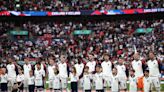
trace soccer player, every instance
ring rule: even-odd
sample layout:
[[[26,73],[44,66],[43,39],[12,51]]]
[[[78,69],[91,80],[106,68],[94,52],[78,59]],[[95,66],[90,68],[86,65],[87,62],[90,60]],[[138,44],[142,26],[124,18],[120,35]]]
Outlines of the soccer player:
[[[77,74],[76,69],[77,68],[73,67],[70,74],[71,88],[71,92],[78,92],[78,84],[79,76]]]
[[[131,64],[133,70],[134,68],[135,72],[135,76],[137,79],[138,83],[138,87],[141,91],[143,87],[141,82],[139,81],[142,80],[143,76],[143,66],[144,66],[141,60],[140,59],[139,53],[137,51],[136,54],[135,52],[133,56],[134,58],[134,59]]]
[[[68,74],[67,67],[68,69],[66,61],[66,56],[65,55],[61,55],[60,60],[61,60],[59,64],[58,63],[59,75],[61,79],[61,86],[62,90],[68,90],[66,89],[67,87],[67,82]]]
[[[19,74],[18,74],[16,79],[18,86],[19,92],[23,92],[24,86],[24,79],[25,77],[23,73],[22,69],[20,69],[18,70]]]
[[[149,76],[149,70],[147,68],[144,72],[143,82],[144,86],[144,92],[150,92],[151,90],[151,84],[152,82]]]
[[[86,66],[90,67],[89,68],[89,73],[93,73],[95,71],[96,61],[94,60],[94,56],[90,54],[89,57],[90,61],[89,59],[89,62],[87,62]]]
[[[142,60],[141,62],[140,58],[139,53],[135,53],[133,57],[134,57],[134,59],[131,64],[132,65],[132,69],[136,70],[135,71],[135,76],[138,78],[142,77],[143,75]]]
[[[84,64],[82,62],[81,58],[78,58],[78,63],[77,63],[73,66],[76,68],[77,74],[79,77],[81,76],[84,68]],[[82,81],[83,80],[79,79],[79,87],[82,87]]]
[[[28,89],[29,91],[27,92],[34,92],[35,90],[35,78],[33,74],[33,71],[31,69],[29,72],[30,76],[28,78]]]
[[[147,63],[149,70],[149,76],[152,82],[155,87],[157,92],[160,92],[160,78],[159,65],[158,61],[156,60],[153,52],[149,52],[149,56],[150,60],[149,59]]]
[[[56,68],[58,67],[54,68],[54,72],[53,81],[53,86],[54,92],[60,92],[61,88],[61,84],[60,79],[58,68]]]
[[[106,54],[104,56],[104,61],[101,63],[102,71],[104,79],[104,87],[110,86],[110,78],[112,74],[112,64],[110,60],[109,61],[109,56],[110,55]]]
[[[132,68],[132,70],[130,70],[129,83],[129,92],[137,92],[137,78],[135,76],[135,72]]]
[[[45,71],[41,69],[41,64],[37,64],[37,66],[36,64],[37,68],[34,72],[35,78],[35,85],[36,91],[42,92],[44,88],[44,83]]]
[[[7,87],[8,77],[6,72],[6,68],[2,68],[2,74],[0,74],[0,84],[1,92],[7,92]]]
[[[87,66],[85,66],[83,75],[82,79],[83,83],[82,81],[83,85],[83,90],[86,92],[91,92],[91,83],[92,77],[88,70],[89,70],[89,67]]]
[[[14,62],[13,59],[14,58],[9,58],[8,61],[9,64],[7,64],[7,69],[8,81],[9,81],[8,86],[8,90],[11,92],[12,90],[12,88],[14,84],[15,81],[16,83],[16,67],[14,63],[12,62]]]
[[[112,70],[111,83],[111,92],[119,92],[119,78],[117,74],[117,68],[114,67]]]
[[[50,58],[49,59],[49,64],[47,70],[48,68],[48,74],[49,86],[50,92],[52,92],[53,86],[53,81],[54,71],[55,65],[54,64],[54,60]]]
[[[92,76],[94,76],[93,79],[94,83],[95,81],[95,86],[96,92],[104,92],[103,83],[103,75],[101,71],[101,66],[97,65],[96,68],[96,73]]]
[[[28,79],[30,75],[29,74],[32,69],[32,65],[30,64],[28,59],[26,57],[24,60],[25,64],[23,65],[24,75],[25,75],[24,84],[25,91],[28,92]]]
[[[126,81],[127,82],[126,70],[126,66],[124,64],[124,59],[123,58],[119,58],[118,61],[118,65],[116,65],[118,75],[120,84],[120,91],[125,91],[127,87]]]

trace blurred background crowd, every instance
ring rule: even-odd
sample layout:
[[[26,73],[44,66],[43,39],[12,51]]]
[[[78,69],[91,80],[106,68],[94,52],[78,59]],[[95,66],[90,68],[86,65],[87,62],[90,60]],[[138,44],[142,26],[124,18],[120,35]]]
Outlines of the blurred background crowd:
[[[103,61],[103,54],[108,52],[111,61],[117,63],[118,57],[123,57],[125,60],[125,64],[128,66],[133,59],[133,55],[135,51],[139,52],[140,56],[143,61],[147,61],[148,57],[148,52],[151,51],[155,52],[156,58],[162,63],[161,70],[162,73],[164,70],[164,53],[163,48],[164,40],[164,22],[162,18],[158,20],[141,20],[127,21],[123,20],[117,21],[102,21],[98,22],[94,21],[87,21],[79,22],[75,21],[71,22],[72,21],[66,22],[50,22],[52,21],[46,22],[34,22],[30,21],[21,23],[11,22],[0,22],[0,31],[1,29],[0,38],[0,56],[1,66],[6,66],[7,60],[11,56],[15,58],[15,61],[20,62],[24,60],[24,58],[29,58],[30,61],[44,61],[45,64],[49,64],[47,60],[49,57],[54,57],[57,63],[61,54],[67,55],[68,63],[73,64],[78,63],[76,62],[81,61],[85,63],[89,61],[89,54],[93,55],[95,61],[99,63]],[[24,36],[14,36],[8,33],[12,30],[28,30],[28,35]],[[135,31],[139,28],[153,28],[153,31],[146,33],[138,33]],[[91,34],[74,34],[74,30],[91,30]],[[17,63],[22,64],[23,63]]]
[[[163,8],[164,6],[164,1],[162,0],[0,0],[0,11],[5,10],[22,11],[72,11],[89,10],[102,10],[119,9],[127,9],[144,8],[150,8],[148,9],[155,8]]]

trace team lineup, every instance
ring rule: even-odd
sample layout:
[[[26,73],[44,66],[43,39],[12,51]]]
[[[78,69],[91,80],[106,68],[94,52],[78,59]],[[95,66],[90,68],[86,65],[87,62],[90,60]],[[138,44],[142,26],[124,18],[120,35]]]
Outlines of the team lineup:
[[[158,60],[156,58],[153,52],[149,52],[148,56],[149,58],[145,61],[143,61],[140,57],[139,52],[138,54],[137,52],[133,54],[133,59],[131,63],[127,67],[126,62],[123,57],[119,57],[118,59],[114,61],[110,61],[110,57],[106,52],[103,56],[103,62],[96,62],[94,59],[94,55],[92,54],[88,54],[89,62],[83,62],[82,60],[78,59],[76,63],[71,63],[71,61],[67,62],[67,56],[64,54],[60,55],[59,61],[56,61],[54,57],[48,57],[47,62],[48,60],[48,65],[46,65],[44,61],[40,60],[34,65],[31,64],[27,58],[24,59],[25,65],[21,66],[16,63],[13,58],[8,58],[8,63],[6,67],[1,67],[0,83],[1,91],[2,92],[44,92],[45,84],[47,77],[49,82],[48,85],[50,92],[63,92],[63,90],[67,90],[68,85],[68,81],[70,82],[71,92],[78,92],[78,89],[82,89],[85,92],[90,92],[94,89],[97,92],[107,92],[105,91],[109,90],[112,92],[120,92],[120,91],[124,92],[128,91],[129,92],[136,92],[140,91],[149,92],[153,90],[155,88],[156,92],[160,92],[160,64]],[[127,81],[129,81],[129,89],[127,86]]]

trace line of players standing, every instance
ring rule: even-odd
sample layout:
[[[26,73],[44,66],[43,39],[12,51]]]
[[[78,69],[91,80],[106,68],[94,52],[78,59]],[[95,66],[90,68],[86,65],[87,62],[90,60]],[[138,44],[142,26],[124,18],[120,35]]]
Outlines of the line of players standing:
[[[24,89],[26,92],[43,91],[45,85],[46,77],[48,77],[50,91],[53,92],[60,92],[63,90],[67,90],[67,87],[68,79],[71,83],[71,91],[74,92],[78,92],[78,88],[82,88],[85,92],[91,92],[91,91],[94,86],[94,89],[98,92],[105,92],[107,87],[110,87],[112,92],[126,91],[127,89],[127,80],[129,80],[130,88],[129,86],[129,91],[132,92],[136,92],[139,90],[143,89],[145,91],[143,92],[148,92],[153,89],[151,88],[154,86],[157,92],[160,92],[160,82],[159,78],[160,76],[160,72],[159,70],[160,64],[155,57],[153,52],[149,52],[149,60],[146,62],[142,62],[140,59],[139,53],[136,53],[133,55],[134,59],[131,63],[129,69],[126,68],[124,58],[121,58],[117,59],[118,63],[111,62],[109,59],[109,55],[108,54],[104,54],[104,61],[98,64],[96,61],[94,61],[93,55],[89,55],[89,57],[90,61],[85,64],[79,60],[76,64],[72,65],[71,65],[66,62],[67,60],[65,55],[61,55],[60,58],[60,62],[54,62],[54,58],[49,58],[48,61],[49,61],[49,65],[47,66],[42,63],[38,62],[36,65],[32,66],[29,62],[27,58],[25,60],[24,59],[25,63],[22,67],[16,65],[12,58],[8,58],[8,63],[6,67],[1,68],[0,82],[1,84],[1,92],[18,92],[16,91],[23,92]],[[127,72],[129,73],[127,76]]]

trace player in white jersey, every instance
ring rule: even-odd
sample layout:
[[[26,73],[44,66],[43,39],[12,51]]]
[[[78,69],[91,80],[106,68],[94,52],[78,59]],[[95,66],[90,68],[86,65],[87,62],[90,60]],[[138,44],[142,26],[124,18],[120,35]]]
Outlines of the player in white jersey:
[[[33,74],[33,73],[32,69],[29,73],[30,75],[28,78],[28,89],[29,91],[27,92],[34,92],[35,90],[35,78]]]
[[[149,56],[150,60],[149,59],[147,63],[149,70],[149,76],[152,82],[155,87],[157,92],[160,92],[160,78],[159,65],[157,60],[156,60],[153,52],[149,52]]]
[[[119,58],[118,63],[119,64],[115,66],[117,69],[117,74],[119,78],[120,86],[120,91],[125,91],[127,87],[127,83],[126,85],[127,81],[126,70],[126,65],[125,67],[123,58]]]
[[[84,67],[84,65],[80,59],[79,58],[78,63],[77,63],[73,66],[76,68],[77,74],[79,77],[82,75]],[[82,86],[82,81],[83,80],[79,79],[79,84],[78,82],[80,89]]]
[[[24,84],[25,91],[28,92],[27,89],[28,91],[28,83],[29,73],[32,69],[32,66],[29,62],[27,58],[25,59],[24,60],[25,64],[23,65],[24,75],[25,75]]]
[[[138,79],[139,78],[143,76],[143,74],[142,61],[138,58],[140,58],[138,53],[135,53],[134,55],[134,59],[131,64],[133,69],[135,70],[135,75]]]
[[[16,81],[18,85],[19,92],[23,92],[24,88],[24,79],[25,77],[22,70],[20,68],[18,71],[19,73],[16,78]]]
[[[89,60],[90,58],[89,62],[87,62],[86,66],[90,67],[89,68],[89,73],[93,73],[95,71],[96,61],[94,60],[94,56],[93,55],[89,55]]]
[[[137,78],[135,76],[135,71],[134,70],[130,70],[129,83],[129,92],[137,92]]]
[[[103,75],[101,70],[101,66],[97,65],[96,68],[96,72],[93,76],[93,81],[95,82],[95,86],[96,92],[104,92],[103,79]]]
[[[82,79],[83,83],[82,81],[83,85],[83,88],[84,92],[91,92],[91,85],[92,75],[88,72],[89,68],[90,67],[86,66],[85,67]]]
[[[149,76],[149,70],[145,70],[144,73],[143,81],[144,87],[144,92],[150,92],[151,90],[152,81],[151,80]]]
[[[81,60],[79,60],[77,61],[79,62],[74,65],[77,71],[78,76],[79,76],[83,73],[84,65]]]
[[[6,68],[2,68],[2,74],[0,74],[0,84],[1,92],[7,92],[8,91],[7,88],[8,77],[6,72]]]
[[[35,85],[36,91],[42,92],[44,87],[44,81],[45,77],[44,79],[45,75],[45,71],[41,69],[41,65],[39,64],[37,64],[37,68],[34,72],[35,78]]]
[[[104,79],[104,87],[110,86],[110,78],[112,74],[112,64],[110,60],[109,61],[109,56],[110,55],[106,54],[104,56],[104,61],[101,63],[102,71]]]
[[[62,90],[66,90],[67,86],[67,82],[68,74],[67,69],[66,56],[65,55],[61,55],[60,59],[61,61],[58,65],[59,73],[60,79],[61,77],[61,86]]]
[[[54,92],[60,92],[61,88],[61,84],[60,79],[58,68],[54,68],[54,72],[53,81],[53,86]]]
[[[54,64],[54,60],[50,58],[49,59],[49,64],[47,70],[48,70],[48,74],[49,86],[50,91],[52,92],[53,86],[53,81],[54,71],[55,65]]]
[[[117,74],[117,68],[114,67],[112,71],[111,82],[111,92],[119,92],[119,78]]]
[[[12,58],[9,58],[8,60],[9,64],[7,64],[7,68],[6,66],[8,72],[7,72],[9,84],[8,82],[8,90],[11,91],[12,91],[12,85],[13,87],[15,80],[16,82],[16,67],[13,63],[13,62]]]

